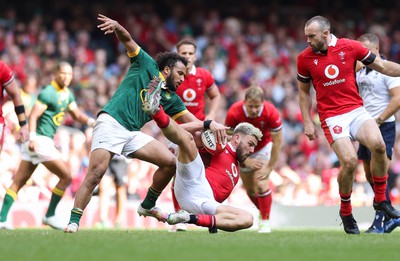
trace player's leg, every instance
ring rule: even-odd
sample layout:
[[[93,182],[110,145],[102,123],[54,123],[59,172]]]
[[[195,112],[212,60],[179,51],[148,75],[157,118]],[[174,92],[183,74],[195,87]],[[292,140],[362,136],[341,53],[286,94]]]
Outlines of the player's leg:
[[[345,232],[351,234],[359,234],[359,230],[356,222],[353,217],[352,212],[351,198],[352,186],[354,179],[354,172],[356,168],[357,164],[357,156],[352,143],[349,138],[343,137],[334,141],[331,146],[335,152],[339,160],[341,168],[338,175],[339,193],[341,201],[340,208],[340,216],[342,220]]]
[[[378,127],[373,119],[370,119],[363,122],[358,130],[356,134],[356,138],[371,151],[371,162],[370,166],[374,187],[375,198],[376,208],[383,211],[391,218],[400,218],[400,212],[394,208],[387,199],[386,196],[387,182],[388,176],[387,172],[388,168],[388,161],[386,153],[386,146],[380,131]]]
[[[123,224],[125,211],[125,207],[127,199],[127,185],[128,179],[127,175],[128,167],[128,163],[124,160],[126,159],[118,159],[120,160],[115,160],[114,159],[115,163],[113,167],[113,170],[115,174],[115,180],[114,180],[116,187],[116,216],[114,224],[116,227],[120,227]]]
[[[103,176],[107,169],[113,154],[105,149],[100,148],[93,150],[90,154],[89,165],[88,170],[85,177],[76,194],[73,207],[68,225],[63,231],[70,233],[74,233],[78,231],[79,223],[82,216],[83,212],[90,200],[92,196],[93,192],[95,188],[100,182]]]
[[[99,203],[98,208],[99,206],[100,221],[94,225],[98,228],[110,228],[111,224],[109,220],[109,215],[108,215],[110,208],[112,192],[114,184],[113,178],[113,174],[111,172],[109,167],[106,172],[99,184],[98,189],[98,195]],[[111,167],[112,162],[111,160],[110,165]]]
[[[12,185],[7,189],[3,202],[0,214],[0,229],[12,229],[11,225],[7,223],[7,217],[10,209],[17,197],[18,191],[25,185],[27,181],[31,176],[37,166],[32,163],[33,162],[22,160],[20,163],[19,167],[13,181]]]

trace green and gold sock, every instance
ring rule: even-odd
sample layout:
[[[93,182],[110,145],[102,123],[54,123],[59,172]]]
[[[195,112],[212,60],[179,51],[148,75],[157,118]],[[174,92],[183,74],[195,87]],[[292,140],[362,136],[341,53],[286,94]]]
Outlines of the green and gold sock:
[[[68,224],[75,223],[79,225],[79,223],[83,213],[83,210],[82,210],[78,208],[73,208],[71,211],[71,215],[70,220]]]
[[[56,187],[53,190],[49,206],[47,212],[45,216],[48,217],[54,216],[55,215],[55,211],[57,206],[61,199],[65,191],[60,189]]]
[[[146,196],[144,200],[141,204],[142,207],[146,209],[150,209],[155,206],[157,200],[161,193],[155,190],[150,187]]]
[[[0,214],[0,222],[5,222],[7,219],[8,214],[11,207],[17,197],[17,193],[14,191],[10,189],[7,189],[6,194],[4,198],[2,208]]]

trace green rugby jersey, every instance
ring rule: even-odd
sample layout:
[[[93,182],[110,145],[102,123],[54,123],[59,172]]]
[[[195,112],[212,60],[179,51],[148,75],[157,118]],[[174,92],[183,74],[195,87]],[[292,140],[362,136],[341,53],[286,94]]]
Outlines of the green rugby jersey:
[[[40,92],[36,102],[38,102],[42,105],[46,106],[46,109],[42,115],[37,119],[37,125],[36,134],[49,137],[53,139],[57,129],[62,123],[64,119],[65,114],[67,110],[72,110],[76,108],[76,104],[75,99],[71,91],[67,88],[61,89],[58,84],[54,80],[48,85]]]
[[[140,95],[142,89],[145,89],[149,83],[155,76],[159,76],[165,81],[161,74],[155,61],[146,52],[139,48],[137,53],[130,55],[131,59],[131,64],[127,73],[112,97],[102,110],[110,115],[129,131],[139,131],[145,124],[151,120],[151,117],[142,111],[142,103]],[[187,112],[186,107],[178,95],[174,92],[162,89],[160,102],[163,107],[165,112],[174,119]]]

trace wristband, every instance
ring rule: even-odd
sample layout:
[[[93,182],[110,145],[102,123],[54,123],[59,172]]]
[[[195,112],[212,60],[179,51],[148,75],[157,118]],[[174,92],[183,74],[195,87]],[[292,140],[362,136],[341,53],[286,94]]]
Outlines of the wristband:
[[[212,120],[205,120],[203,123],[203,128],[205,129],[209,129],[211,124]]]
[[[21,127],[22,127],[27,124],[27,121],[25,120],[21,120],[23,121],[19,121],[20,128]]]
[[[379,116],[376,120],[376,122],[379,126],[380,125],[385,121],[383,120],[382,120]]]
[[[30,132],[29,135],[29,140],[32,141],[36,139],[36,132]]]
[[[17,115],[24,113],[25,113],[24,105],[17,105],[19,106],[15,106],[14,108]]]

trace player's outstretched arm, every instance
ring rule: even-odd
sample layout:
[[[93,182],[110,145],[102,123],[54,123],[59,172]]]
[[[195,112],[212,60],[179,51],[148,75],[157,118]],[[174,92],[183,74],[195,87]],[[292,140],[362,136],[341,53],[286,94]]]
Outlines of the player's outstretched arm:
[[[104,15],[100,14],[98,16],[98,20],[102,22],[102,23],[97,26],[100,30],[104,32],[105,35],[113,33],[115,33],[119,40],[125,47],[126,48],[128,53],[131,54],[136,53],[139,47],[135,41],[132,38],[129,32],[121,25],[116,21],[111,19]]]

